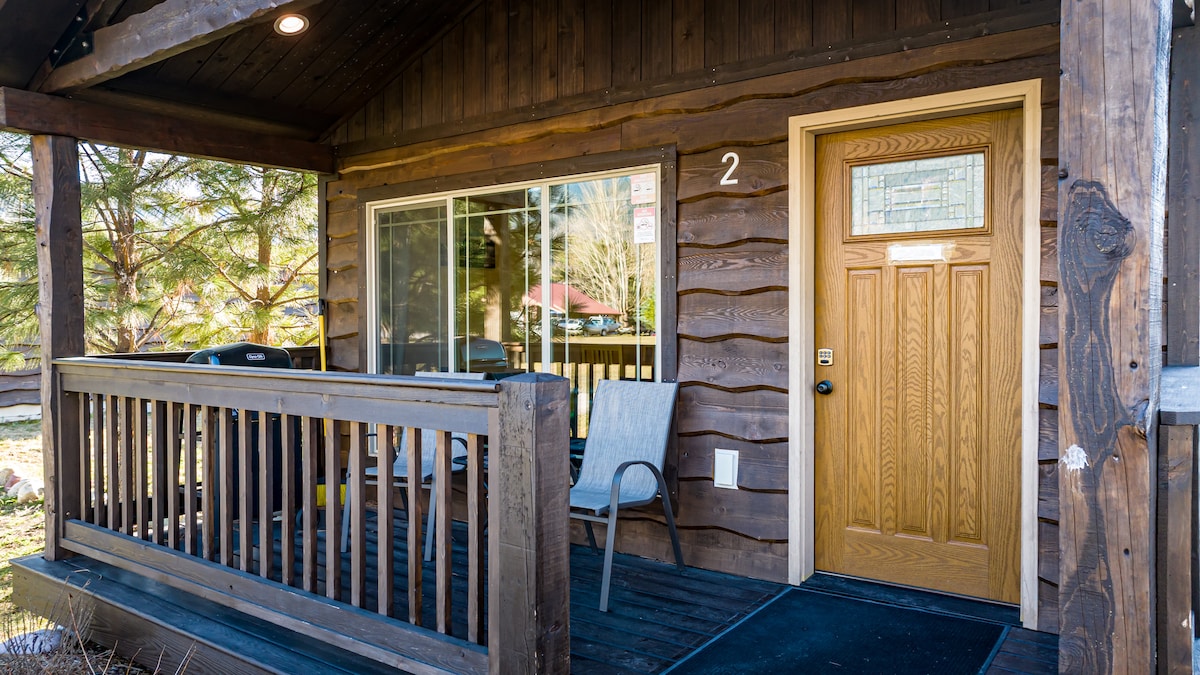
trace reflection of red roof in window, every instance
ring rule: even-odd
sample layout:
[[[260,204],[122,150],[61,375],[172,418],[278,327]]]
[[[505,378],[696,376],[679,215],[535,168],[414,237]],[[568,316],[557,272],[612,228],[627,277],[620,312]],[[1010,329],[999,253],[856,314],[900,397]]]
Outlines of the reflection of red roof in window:
[[[554,283],[550,284],[550,311],[573,315],[605,315],[618,316],[621,312],[601,303],[582,292],[565,284]],[[532,286],[525,298],[525,305],[541,306],[543,294],[541,285]]]

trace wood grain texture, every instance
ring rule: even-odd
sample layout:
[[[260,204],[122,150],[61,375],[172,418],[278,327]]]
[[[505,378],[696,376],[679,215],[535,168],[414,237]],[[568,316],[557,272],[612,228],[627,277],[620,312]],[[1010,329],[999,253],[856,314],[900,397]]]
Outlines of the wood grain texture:
[[[786,491],[762,492],[747,489],[731,490],[715,488],[710,480],[682,480],[679,484],[679,499],[691,505],[688,509],[680,509],[676,525],[681,528],[712,527],[723,529],[762,541],[787,541],[787,524],[788,496]]]
[[[732,393],[699,386],[684,386],[680,388],[679,411],[677,426],[680,434],[697,434],[714,433],[737,439],[759,442],[778,442],[787,438],[787,396],[782,393],[764,390]]]
[[[1160,427],[1157,475],[1156,554],[1156,616],[1157,672],[1161,675],[1186,675],[1193,672],[1193,630],[1191,623],[1193,614],[1192,545],[1184,545],[1194,541],[1193,522],[1194,458],[1197,451],[1196,428],[1191,426],[1164,426]]]
[[[47,524],[45,558],[56,561],[66,554],[60,546],[66,521],[80,516],[82,507],[80,426],[81,400],[77,394],[67,394],[62,387],[53,359],[84,355],[84,292],[82,260],[83,246],[77,141],[73,138],[37,135],[31,140],[40,312],[41,372],[42,432],[44,452],[45,505]]]
[[[788,259],[786,245],[770,242],[754,242],[729,248],[715,249],[686,248],[681,250],[678,262],[679,273],[678,292],[685,293],[704,291],[731,295],[770,290],[786,290]]]
[[[1166,318],[1167,365],[1200,365],[1200,133],[1196,125],[1200,124],[1200,76],[1189,64],[1200,62],[1200,32],[1194,27],[1176,29],[1172,52],[1172,71],[1170,89],[1169,151],[1168,184],[1169,241],[1166,250],[1166,302],[1169,309]]]
[[[1059,473],[1061,574],[1059,610],[1060,672],[1148,672],[1154,668],[1153,555],[1152,547],[1156,400],[1161,362],[1161,263],[1163,174],[1167,136],[1165,86],[1168,66],[1170,11],[1166,3],[1150,6],[1122,0],[1087,0],[1062,5],[1062,44],[1059,165],[1065,168],[1059,187],[1060,348],[1060,448],[1066,457]]]
[[[773,143],[759,146],[725,147],[702,153],[681,156],[679,174],[679,202],[685,202],[708,196],[761,194],[771,191],[786,189],[788,181],[787,168],[787,143]],[[737,181],[736,185],[723,185],[719,182],[730,171],[731,163],[723,159],[727,152],[735,152],[739,157],[739,164],[729,177]]]
[[[788,387],[787,348],[786,343],[770,342],[740,338],[716,341],[698,341],[685,338],[680,340],[678,381],[682,384],[692,383],[732,390],[746,390],[760,388],[770,388],[784,393]]]
[[[678,205],[678,244],[692,246],[717,246],[752,240],[785,242],[787,238],[787,191],[782,191],[759,197],[718,197]]]
[[[569,572],[568,485],[562,478],[568,474],[567,455],[562,451],[568,438],[569,382],[564,378],[543,374],[527,374],[505,379],[500,385],[499,409],[494,419],[500,441],[491,454],[489,558],[491,581],[489,585],[489,670],[494,673],[536,672],[561,673],[569,671],[570,657],[569,626]]]
[[[738,485],[743,488],[759,490],[786,491],[788,487],[787,474],[788,456],[786,443],[758,443],[709,434],[694,436],[679,437],[679,461],[677,471],[680,479],[713,478],[713,449],[718,448],[739,451]]]
[[[783,342],[787,336],[787,299],[785,291],[770,291],[741,296],[730,296],[705,293],[690,293],[679,297],[679,309],[678,330],[680,336],[698,339],[743,336],[749,336]]]

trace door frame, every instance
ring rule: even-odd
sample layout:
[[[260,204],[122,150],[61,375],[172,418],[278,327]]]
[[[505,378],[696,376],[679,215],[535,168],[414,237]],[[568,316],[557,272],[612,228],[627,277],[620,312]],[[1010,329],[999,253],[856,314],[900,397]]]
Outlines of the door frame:
[[[815,137],[828,133],[1009,108],[1023,109],[1023,201],[1021,387],[1021,534],[1020,602],[1022,623],[1029,628],[1037,628],[1037,475],[1041,239],[1040,228],[1041,79],[1036,79],[851,108],[789,117],[789,242],[788,246],[789,388],[789,583],[798,584],[814,573],[815,490],[814,483],[814,372],[815,350],[814,338],[815,179]]]

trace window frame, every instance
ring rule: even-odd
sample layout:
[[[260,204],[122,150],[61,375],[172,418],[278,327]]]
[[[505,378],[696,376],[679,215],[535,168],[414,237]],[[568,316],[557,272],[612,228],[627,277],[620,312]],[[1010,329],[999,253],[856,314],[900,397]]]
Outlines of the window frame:
[[[377,288],[378,263],[376,213],[380,210],[413,204],[443,202],[449,205],[456,198],[494,192],[639,173],[654,170],[658,172],[658,231],[656,235],[656,337],[654,369],[657,381],[674,382],[677,376],[677,288],[676,151],[674,145],[647,150],[604,153],[570,159],[528,164],[490,171],[478,171],[359,190],[357,195],[360,239],[359,256],[359,368],[364,372],[374,372],[378,362],[377,343]],[[449,229],[454,229],[452,210],[448,215]],[[542,204],[544,218],[549,204]],[[543,349],[549,349],[549,341],[544,341]]]

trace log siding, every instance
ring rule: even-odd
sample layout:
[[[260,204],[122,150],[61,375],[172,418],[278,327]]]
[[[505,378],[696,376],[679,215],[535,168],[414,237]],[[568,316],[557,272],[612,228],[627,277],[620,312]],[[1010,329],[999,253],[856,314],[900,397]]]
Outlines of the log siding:
[[[582,79],[562,70],[556,74],[560,97],[543,102],[545,112],[516,120],[511,111],[518,70],[496,66],[495,55],[508,53],[491,38],[515,33],[492,29],[493,13],[517,22],[525,19],[495,11],[496,1],[480,5],[487,21],[468,15],[473,31],[484,25],[488,80],[468,86],[467,92],[499,92],[491,76],[510,78],[505,96],[486,96],[484,115],[461,123],[444,120],[429,128],[395,120],[413,108],[402,95],[433,92],[400,77],[382,113],[389,128],[339,133],[341,172],[327,185],[327,287],[332,364],[347,371],[364,368],[358,298],[366,296],[358,243],[364,240],[363,194],[422,181],[434,186],[457,175],[611,152],[629,152],[674,145],[677,152],[677,374],[681,386],[678,420],[678,516],[688,564],[781,582],[788,576],[787,268],[788,264],[787,123],[789,116],[1036,78],[1043,79],[1043,162],[1048,179],[1040,197],[1044,213],[1042,346],[1049,356],[1057,345],[1055,216],[1057,200],[1058,32],[1053,11],[1044,25],[1004,31],[1000,21],[973,20],[980,36],[927,47],[897,40],[875,44],[861,58],[829,59],[796,58],[779,67],[779,53],[815,44],[810,36],[800,45],[777,26],[771,34],[776,68],[702,87],[676,85],[665,76],[623,100],[614,71],[594,72],[590,58],[627,59],[628,44],[619,47],[604,23],[610,3],[586,3],[582,48],[559,31],[558,59],[536,58],[561,65],[581,49],[584,56]],[[743,57],[741,37],[757,33],[744,12],[717,20],[713,2],[700,11],[677,1],[670,12],[676,36],[671,57],[661,64],[642,48],[641,77],[688,72],[702,62]],[[1041,542],[1056,542],[1054,455],[1050,453],[1057,431],[1052,392],[1043,392]],[[649,508],[620,529],[619,550],[666,560],[670,550],[660,509]],[[805,31],[860,41],[868,23],[861,17],[783,17],[779,2],[770,17],[808,26]],[[1040,628],[1057,630],[1055,546],[1042,545]],[[712,482],[713,449],[729,448],[740,452],[739,490],[715,489]],[[741,154],[736,186],[720,186],[725,151]],[[621,39],[631,44],[664,20],[644,12],[639,27]],[[1055,357],[1042,358],[1044,382],[1056,381]],[[572,2],[558,4],[559,21],[575,22]],[[897,8],[897,23],[907,27],[921,22]],[[592,39],[594,33],[610,37],[609,55]],[[722,24],[721,35],[692,31]],[[414,133],[391,133],[402,126]]]

